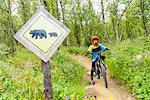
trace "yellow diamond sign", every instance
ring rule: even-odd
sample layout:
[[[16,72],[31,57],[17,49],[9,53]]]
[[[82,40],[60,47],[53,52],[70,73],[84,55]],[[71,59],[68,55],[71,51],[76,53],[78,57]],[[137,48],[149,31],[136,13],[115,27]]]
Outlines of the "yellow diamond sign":
[[[17,40],[27,48],[33,52],[38,56],[44,61],[47,62],[54,53],[58,48],[64,40],[68,35],[70,30],[64,25],[61,23],[56,19],[49,13],[43,8],[43,9],[38,10],[36,14],[32,16],[32,17],[14,36],[15,39]]]
[[[45,17],[43,16],[39,16],[32,26],[25,32],[23,36],[31,42],[38,48],[42,50],[42,52],[46,54],[48,51],[58,39],[59,39],[63,32],[60,30],[62,29],[60,29],[52,23]]]

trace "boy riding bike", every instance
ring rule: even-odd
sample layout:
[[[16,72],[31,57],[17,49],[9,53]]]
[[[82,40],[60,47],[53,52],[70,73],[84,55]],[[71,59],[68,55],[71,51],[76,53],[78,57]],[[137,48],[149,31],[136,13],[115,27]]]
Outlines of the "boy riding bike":
[[[96,62],[100,60],[100,58],[103,58],[104,56],[99,57],[102,51],[109,50],[108,48],[107,48],[103,45],[99,43],[100,41],[98,36],[92,36],[91,41],[92,45],[90,45],[88,49],[87,54],[92,54],[92,61],[91,76],[91,81],[94,86],[95,82],[93,78],[93,75],[96,69],[96,65],[95,67]],[[98,75],[98,79],[100,79],[100,70],[98,68],[97,72],[99,73]]]

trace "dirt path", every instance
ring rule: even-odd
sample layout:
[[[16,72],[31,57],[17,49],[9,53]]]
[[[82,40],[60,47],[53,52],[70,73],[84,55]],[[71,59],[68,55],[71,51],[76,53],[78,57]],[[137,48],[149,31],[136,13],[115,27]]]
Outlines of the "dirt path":
[[[96,84],[94,85],[96,86],[93,86],[91,85],[84,88],[88,89],[90,92],[92,88],[95,93],[97,97],[97,100],[137,100],[123,88],[121,86],[117,85],[115,81],[113,81],[113,80],[109,75],[108,73],[107,77],[108,83],[108,88],[109,89],[105,88],[104,82],[102,78],[102,76],[100,80],[99,80],[95,77]],[[72,55],[73,58],[77,60],[89,71],[87,71],[89,74],[91,65],[91,60],[88,58],[81,55]],[[89,79],[90,81],[90,76],[86,74],[86,75]]]

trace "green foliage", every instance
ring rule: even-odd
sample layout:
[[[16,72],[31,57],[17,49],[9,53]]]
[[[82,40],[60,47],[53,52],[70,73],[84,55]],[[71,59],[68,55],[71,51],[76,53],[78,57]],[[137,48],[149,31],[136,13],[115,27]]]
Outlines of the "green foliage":
[[[71,30],[70,34],[66,40],[65,46],[66,45],[70,46],[70,48],[62,50],[56,54],[52,61],[53,65],[53,72],[57,77],[53,77],[54,85],[58,90],[54,90],[55,94],[55,98],[62,99],[62,96],[74,95],[79,97],[83,94],[83,90],[80,90],[76,82],[78,80],[80,84],[80,81],[83,70],[80,65],[70,58],[65,52],[80,54],[86,55],[87,48],[83,48],[71,47],[73,46],[84,47],[90,45],[90,39],[92,35],[97,35],[105,39],[105,33],[103,25],[101,19],[100,20],[101,13],[95,11],[92,0],[84,0],[84,2],[80,2],[80,0],[40,0],[42,3],[46,2],[47,4],[46,8],[52,15],[56,17],[65,24]],[[108,60],[107,60],[113,76],[118,80],[124,83],[128,84],[132,91],[139,99],[143,98],[147,98],[149,94],[149,80],[144,78],[143,75],[147,78],[149,77],[149,60],[149,50],[150,52],[149,38],[139,38],[132,41],[126,39],[133,39],[143,35],[148,36],[150,27],[149,12],[150,9],[148,0],[132,0],[131,4],[125,12],[123,17],[120,21],[118,32],[119,32],[120,40],[127,40],[119,44],[114,44],[117,46],[111,46],[113,53],[107,52]],[[11,57],[7,60],[8,54],[12,54],[15,51],[16,43],[13,38],[13,34],[17,32],[22,25],[36,12],[37,5],[39,0],[4,0],[0,0],[0,14],[1,12],[0,21],[0,42],[1,40],[0,49],[0,59],[6,60],[8,64],[1,65],[7,68],[2,67],[2,70],[7,71],[6,69],[10,69],[10,68],[28,71],[29,70],[25,68],[30,66],[34,73],[34,69],[32,69],[35,65],[39,67],[40,64],[40,59],[33,54],[26,50],[21,48],[17,48],[17,52],[14,53],[13,57]],[[106,15],[110,15],[106,20],[106,24],[108,28],[109,32],[110,40],[115,42],[116,38],[116,25],[122,9],[117,9],[123,4],[127,4],[128,0],[117,0],[113,1],[103,0],[104,4],[105,10]],[[6,95],[13,93],[6,89],[1,95],[9,99],[13,99],[14,96],[9,97]],[[33,90],[29,91],[27,87],[28,94],[31,98],[35,98],[30,95],[34,92],[36,96],[36,92]],[[142,55],[142,60],[138,61],[134,58],[138,55]],[[8,78],[8,85],[13,87],[14,83],[10,83],[12,80]],[[15,92],[17,96],[23,97],[23,94],[19,94],[22,92]],[[15,91],[21,91],[18,84]],[[14,75],[19,76],[19,72],[14,72],[13,76]],[[38,86],[42,83],[36,83],[34,87]],[[17,6],[18,12],[14,13]],[[57,80],[59,84],[54,84]],[[69,85],[65,85],[66,80]],[[39,97],[42,93],[40,89]],[[72,78],[73,79],[77,80],[72,82]],[[12,75],[8,72],[8,76]],[[77,75],[80,79],[74,76]],[[77,91],[76,93],[71,91]],[[110,4],[106,6],[105,4]],[[39,68],[38,71],[42,69]],[[22,71],[21,73],[25,75]],[[26,77],[22,79],[26,79]],[[29,84],[27,83],[25,86]],[[69,90],[66,92],[64,91]]]
[[[86,46],[90,44],[90,37],[93,35],[97,35],[103,37],[104,37],[104,31],[102,23],[99,19],[99,18],[96,14],[92,5],[92,0],[88,0],[83,3],[79,0],[73,1],[69,0],[63,0],[67,2],[64,4],[65,8],[65,17],[64,24],[71,30],[70,34],[67,39],[67,45],[72,46],[80,46],[78,47]]]
[[[32,6],[30,2],[31,1],[26,0],[28,1],[21,0],[17,0],[17,1],[19,5],[18,14],[20,15],[22,22],[22,24],[26,23],[31,16],[31,12],[30,12],[32,8]]]
[[[125,40],[129,38],[130,39],[136,38],[143,35],[148,36],[149,32],[149,22],[148,18],[150,15],[148,13],[150,9],[149,9],[150,7],[148,5],[148,0],[132,0],[132,2],[125,12],[123,17],[119,26],[120,35],[121,40]],[[125,9],[121,6],[121,9],[120,7],[121,4],[126,4],[126,3],[131,0],[118,0],[111,2],[107,8],[108,12],[110,15],[109,20],[107,24],[109,26],[110,32],[109,30],[110,34],[111,40],[114,40],[116,32],[116,24],[120,15],[122,8],[123,10]],[[120,9],[118,9],[119,7]]]
[[[13,57],[9,58],[6,62],[0,62],[0,99],[4,100],[9,99],[7,100],[26,99],[43,100],[44,98],[43,87],[43,77],[42,70],[40,64],[40,59],[32,53],[29,51],[21,47],[18,47],[17,51],[14,53]],[[66,52],[67,51],[59,50],[54,56],[51,61],[52,69],[52,81],[54,96],[54,100],[64,100],[65,97],[76,99],[74,98],[78,98],[80,99],[84,97],[85,91],[82,86],[83,74],[84,69],[81,65],[74,60],[70,58]]]
[[[65,45],[72,46],[77,46],[81,47],[84,46],[88,46],[90,43],[90,39],[92,35],[98,35],[99,37],[106,38],[105,32],[102,19],[101,20],[102,14],[98,11],[101,11],[101,9],[97,9],[96,11],[92,0],[87,0],[82,2],[79,0],[40,0],[42,4],[46,3],[46,4],[45,8],[55,17],[60,21],[64,23],[71,31],[70,34],[66,40]],[[0,21],[0,40],[5,44],[12,49],[16,49],[13,47],[15,44],[13,40],[12,35],[17,32],[22,25],[36,12],[37,5],[39,0],[14,0],[16,1],[10,0],[1,0],[0,3],[0,14],[1,12]],[[120,40],[125,40],[129,38],[131,39],[134,38],[138,37],[142,35],[148,35],[149,31],[150,21],[148,20],[149,16],[149,10],[148,0],[132,0],[131,4],[125,12],[123,17],[120,21],[118,32],[119,32]],[[106,25],[108,29],[109,36],[111,41],[115,41],[116,39],[116,27],[118,19],[124,8],[119,9],[121,5],[125,5],[131,0],[123,0],[109,1],[109,3],[108,4],[108,0],[103,0],[105,8],[105,16],[109,15],[106,19]],[[98,1],[95,3],[99,4],[101,0]]]
[[[21,47],[18,47],[17,50],[17,52],[14,52],[13,57],[10,58],[12,59],[8,59],[9,64],[10,64],[15,67],[22,67],[23,68],[27,66],[34,66],[34,63],[36,65],[40,65],[40,61],[39,63],[40,60],[39,57],[38,57],[32,53],[30,53],[32,52]]]
[[[146,37],[142,37],[132,40],[128,40],[124,41],[120,44],[116,43],[117,44],[108,45],[108,46],[111,50],[104,53],[106,56],[106,63],[108,66],[111,73],[110,73],[112,77],[113,77],[119,82],[127,86],[136,97],[139,100],[143,99],[144,100],[148,100],[150,97],[150,51],[150,39],[149,37],[145,38]],[[81,48],[81,49],[77,47],[72,47],[67,50],[71,53],[80,54],[85,55],[87,48]],[[140,55],[142,58],[140,59],[136,57]]]
[[[10,48],[4,44],[0,44],[0,60],[3,59],[3,60],[7,58],[9,54],[9,50]]]
[[[64,98],[64,96],[67,97],[72,98],[72,96],[80,98],[83,98],[84,93],[85,93],[83,89],[79,87],[81,86],[82,88],[82,83],[81,82],[83,79],[83,72],[84,70],[82,66],[74,60],[70,58],[66,51],[62,50],[61,50],[57,52],[58,53],[54,55],[52,63],[53,67],[53,72],[51,73],[55,75],[52,76],[54,80],[53,80],[55,84],[54,83],[54,87],[58,88],[54,91],[54,96],[56,100],[58,99],[60,100]],[[80,83],[80,86],[79,85]],[[61,89],[58,89],[59,88]]]
[[[45,5],[45,7],[53,16],[57,17],[57,14],[56,14],[56,0],[40,0],[43,3],[43,5]],[[46,5],[45,4],[46,4]]]
[[[1,87],[0,94],[0,99],[4,100],[8,100],[25,99],[37,99],[41,100],[44,99],[43,94],[43,79],[40,66],[39,65],[35,65],[34,67],[29,66],[19,67],[21,66],[15,67],[11,66],[2,62],[0,62],[0,67],[1,71],[0,80],[1,84],[0,82]]]
[[[150,44],[150,38],[147,38],[141,37],[132,41],[130,40],[125,41],[120,44],[116,44],[112,49],[111,55],[109,52],[109,54],[107,53],[108,58],[107,61],[108,66],[110,71],[111,71],[112,76],[122,83],[127,85],[131,90],[131,91],[139,100],[142,99],[146,100],[150,98],[150,90],[149,92],[150,84],[150,55],[149,57],[150,51],[150,47],[149,42]],[[138,58],[139,55],[142,58]]]
[[[73,47],[68,47],[67,49],[65,48],[67,51],[67,52],[71,53],[78,54],[86,55],[87,53],[87,49],[89,48],[85,48],[79,47],[81,48]]]

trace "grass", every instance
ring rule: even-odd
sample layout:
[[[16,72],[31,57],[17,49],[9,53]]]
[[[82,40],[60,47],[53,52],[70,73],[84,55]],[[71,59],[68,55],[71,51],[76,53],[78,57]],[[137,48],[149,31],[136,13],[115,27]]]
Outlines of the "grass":
[[[87,49],[89,48],[85,48],[79,47],[81,48],[75,47],[64,47],[64,49],[68,52],[72,54],[72,53],[76,54],[87,55]]]
[[[113,77],[114,75],[115,79],[124,84],[127,84],[131,91],[137,98],[139,100],[143,99],[146,100],[150,99],[150,61],[150,38],[148,38],[140,37],[140,38],[130,41],[132,40],[129,40],[125,41],[120,44],[118,44],[112,48],[112,52],[113,51],[111,54],[107,54],[108,56],[107,62],[112,75]],[[136,58],[139,56],[141,56],[141,58]]]
[[[0,99],[5,100],[25,100],[23,99],[32,100],[43,100],[44,98],[43,87],[43,77],[42,70],[40,64],[41,63],[39,58],[32,53],[26,49],[21,47],[18,47],[16,52],[14,53],[13,57],[5,58],[5,60],[1,60],[0,63]],[[81,100],[84,96],[86,92],[83,87],[83,75],[84,69],[79,63],[74,60],[70,58],[67,52],[62,50],[59,50],[52,58],[51,62],[52,68],[52,79],[53,91],[54,95],[53,96],[54,100],[63,100],[66,98],[77,98]]]
[[[111,50],[107,52],[103,53],[106,55],[106,62],[111,72],[111,76],[113,77],[121,84],[127,85],[127,86],[130,90],[132,94],[136,96],[137,100],[149,100],[150,98],[150,44],[150,39],[148,36],[147,38],[143,37],[139,37],[139,38],[132,40],[127,40],[120,43],[113,44],[109,44],[108,46]],[[69,48],[68,52],[78,54],[86,55],[87,48],[82,48],[72,47],[70,48]],[[136,58],[141,55],[141,59]]]
[[[137,100],[149,100],[150,96],[150,42],[150,38],[141,37],[134,40],[126,40],[119,44],[107,45],[112,50],[105,53],[106,57],[106,63],[107,63],[112,76],[119,82],[128,86],[132,94],[136,96]],[[19,46],[13,56],[8,58],[7,50],[2,50],[5,52],[1,54],[5,59],[0,61],[0,99],[4,100],[29,99],[41,100],[44,98],[43,91],[43,76],[42,71],[40,65],[40,59],[29,51]],[[52,58],[51,62],[52,68],[52,78],[53,86],[54,100],[64,100],[64,98],[70,98],[82,100],[86,92],[83,88],[84,84],[83,83],[83,74],[84,70],[83,66],[74,59],[70,58],[69,53],[73,54],[71,53],[86,55],[87,48],[69,47],[71,48],[62,47]],[[141,58],[137,59],[138,56],[141,56]],[[4,56],[7,55],[7,57]]]

